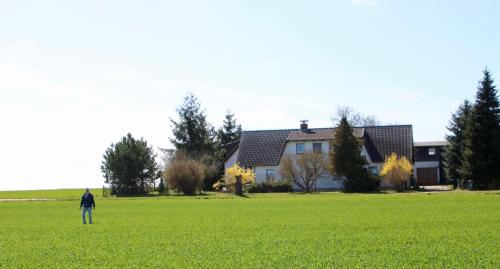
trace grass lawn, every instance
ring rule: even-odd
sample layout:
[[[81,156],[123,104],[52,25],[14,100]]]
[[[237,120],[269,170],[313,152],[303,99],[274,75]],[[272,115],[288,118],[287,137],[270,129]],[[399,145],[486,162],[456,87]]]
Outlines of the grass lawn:
[[[194,197],[124,198],[97,198],[97,209],[94,213],[95,225],[83,225],[80,218],[79,199],[82,189],[73,196],[67,191],[60,191],[63,201],[0,202],[0,268],[94,268],[98,267],[173,268],[199,267],[204,268],[330,268],[334,267],[393,268],[500,268],[500,192],[468,192],[389,194],[354,194],[326,193],[309,195],[295,194],[270,194],[252,195],[248,198],[220,195]],[[15,197],[11,192],[0,192],[0,198],[58,198],[55,193],[45,194],[41,191],[37,194],[18,192]]]
[[[0,199],[58,199],[62,200],[69,199],[80,199],[85,189],[57,189],[55,190],[38,190],[16,191],[0,191]],[[95,197],[102,197],[102,189],[96,188],[98,189],[91,189],[91,191]]]

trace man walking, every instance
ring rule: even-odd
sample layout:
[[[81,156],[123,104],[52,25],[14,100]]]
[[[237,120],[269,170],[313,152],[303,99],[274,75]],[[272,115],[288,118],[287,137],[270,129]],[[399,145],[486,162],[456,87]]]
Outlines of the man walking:
[[[86,212],[88,212],[89,218],[89,223],[93,225],[92,218],[92,207],[95,211],[95,203],[93,195],[90,192],[88,188],[85,191],[84,195],[82,197],[80,205],[81,210],[83,205],[82,216],[83,224],[86,224]]]

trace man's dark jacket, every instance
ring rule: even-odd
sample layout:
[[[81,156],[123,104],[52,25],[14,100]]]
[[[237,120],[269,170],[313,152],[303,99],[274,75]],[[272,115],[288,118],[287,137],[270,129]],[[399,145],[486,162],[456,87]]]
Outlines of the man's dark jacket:
[[[82,197],[80,207],[82,207],[82,205],[87,208],[93,206],[95,209],[95,203],[93,195],[90,193],[87,195],[84,194]]]

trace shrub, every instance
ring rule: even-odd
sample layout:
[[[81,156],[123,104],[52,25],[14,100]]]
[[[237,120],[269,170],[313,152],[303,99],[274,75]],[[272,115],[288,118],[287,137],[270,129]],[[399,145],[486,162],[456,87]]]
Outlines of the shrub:
[[[381,176],[390,184],[395,187],[397,191],[404,191],[408,182],[413,171],[413,168],[410,162],[404,157],[398,157],[396,153],[392,153],[385,161],[381,172]]]
[[[254,183],[248,188],[248,192],[251,193],[267,193],[269,192],[267,188],[263,185],[266,183]]]
[[[268,182],[256,183],[252,184],[248,189],[249,194],[250,193],[267,193],[272,192],[276,193],[283,192],[292,192],[292,184],[288,181],[283,180],[283,181],[270,182],[269,184]]]
[[[187,195],[192,195],[201,190],[202,183],[204,176],[204,165],[198,161],[189,159],[185,157],[181,156],[177,156],[171,160],[167,168],[166,173],[167,180],[171,188],[180,191]]]
[[[359,175],[347,178],[343,180],[343,185],[344,183],[343,190],[345,192],[373,192],[379,190],[380,186],[381,179],[365,170],[363,170]]]
[[[229,167],[226,171],[224,176],[217,182],[212,186],[216,190],[228,191],[227,192],[233,191],[236,183],[236,176],[242,176],[242,181],[243,189],[246,189],[251,184],[255,182],[255,174],[252,169],[248,168],[243,168],[236,163]]]
[[[310,193],[316,181],[320,178],[327,172],[328,162],[328,158],[326,154],[320,154],[312,152],[307,152],[298,156],[288,154],[283,157],[280,163],[280,172],[283,178],[293,183],[307,193]]]

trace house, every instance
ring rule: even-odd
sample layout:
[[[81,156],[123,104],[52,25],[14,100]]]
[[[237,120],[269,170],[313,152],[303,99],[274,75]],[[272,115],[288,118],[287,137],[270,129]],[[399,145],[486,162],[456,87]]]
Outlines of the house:
[[[448,180],[445,175],[443,165],[443,153],[445,148],[449,143],[446,141],[432,141],[428,142],[415,142],[414,145],[415,150],[414,155],[414,176],[416,180],[418,185],[422,186],[431,185],[446,184]]]
[[[306,121],[302,121],[299,129],[269,130],[243,131],[240,140],[226,145],[225,169],[237,162],[243,167],[252,168],[256,175],[256,182],[260,183],[265,181],[280,180],[279,165],[283,156],[287,154],[298,155],[307,152],[329,153],[330,142],[334,139],[335,128],[309,128]],[[366,168],[375,174],[380,173],[385,157],[394,152],[400,156],[404,156],[412,162],[413,158],[413,134],[411,125],[390,125],[388,126],[374,126],[353,128],[354,135],[363,141],[362,154],[368,162]],[[315,190],[339,189],[341,185],[332,175],[326,174],[316,182]]]

